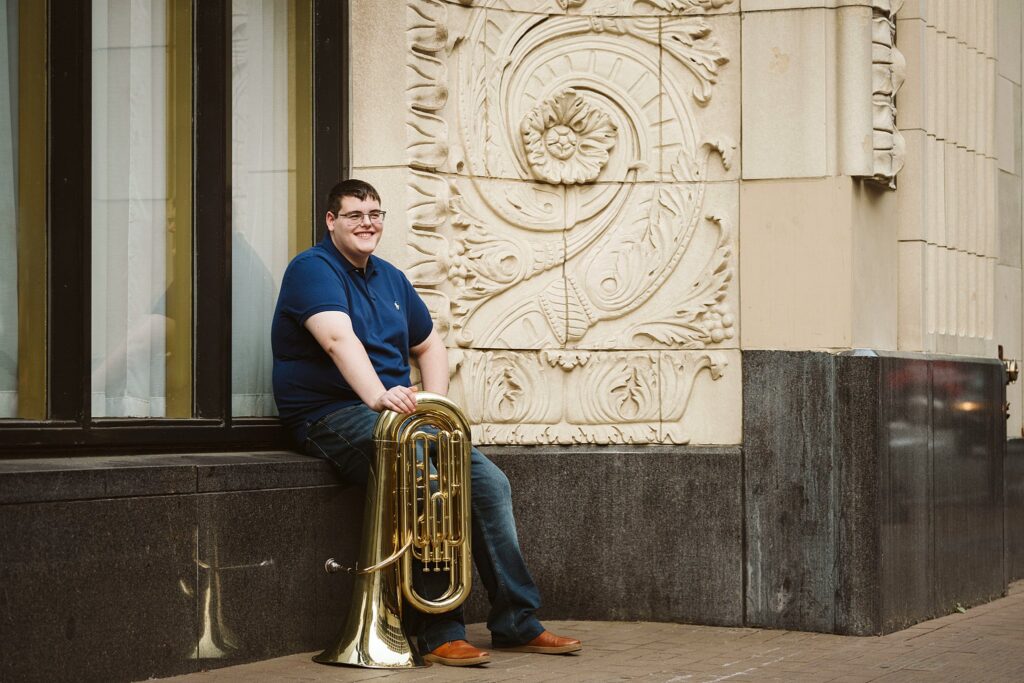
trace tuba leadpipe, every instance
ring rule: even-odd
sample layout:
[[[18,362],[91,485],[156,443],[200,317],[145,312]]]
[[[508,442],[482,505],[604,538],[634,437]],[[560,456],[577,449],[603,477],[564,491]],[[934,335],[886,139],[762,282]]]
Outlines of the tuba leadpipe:
[[[470,427],[464,415],[452,401],[435,393],[417,392],[417,409],[409,415],[386,410],[380,414],[374,429],[375,457],[367,483],[362,536],[352,599],[346,621],[334,645],[313,659],[320,663],[378,668],[408,668],[423,666],[423,660],[401,628],[402,597],[412,607],[426,613],[447,612],[459,606],[468,596],[471,585]],[[448,586],[441,596],[424,596],[417,591],[413,579],[415,559],[422,563],[423,571],[448,575]],[[344,568],[332,559],[324,565],[329,573]]]

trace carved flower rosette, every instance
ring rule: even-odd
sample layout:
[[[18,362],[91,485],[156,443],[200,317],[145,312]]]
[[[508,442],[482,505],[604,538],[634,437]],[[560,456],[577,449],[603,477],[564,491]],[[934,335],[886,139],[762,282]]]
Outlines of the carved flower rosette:
[[[573,184],[590,182],[596,179],[609,158],[609,151],[615,143],[617,128],[606,113],[589,104],[574,89],[566,89],[541,103],[529,112],[523,120],[520,129],[530,168],[537,179],[554,184]]]

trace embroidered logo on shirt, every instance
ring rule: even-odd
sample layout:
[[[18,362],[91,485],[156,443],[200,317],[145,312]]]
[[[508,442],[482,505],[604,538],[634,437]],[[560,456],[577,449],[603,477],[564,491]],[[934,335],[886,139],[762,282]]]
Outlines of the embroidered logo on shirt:
[[[396,309],[396,310],[400,310],[400,307],[398,302],[396,301],[395,300],[394,305]]]

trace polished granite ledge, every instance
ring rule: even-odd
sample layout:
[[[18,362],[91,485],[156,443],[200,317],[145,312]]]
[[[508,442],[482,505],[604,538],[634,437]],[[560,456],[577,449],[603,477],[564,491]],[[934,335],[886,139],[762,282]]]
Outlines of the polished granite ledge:
[[[53,457],[33,459],[0,460],[0,504],[13,504],[255,490],[319,486],[337,484],[338,480],[329,463],[296,452],[275,451],[269,452],[200,453],[67,457]]]
[[[0,505],[46,502],[288,488],[331,485],[340,483],[330,465],[316,458],[289,451],[192,453],[101,456],[52,457],[31,459],[0,460]],[[679,446],[553,446],[549,447],[485,446],[484,451],[502,459],[515,454],[574,457],[586,454],[601,458],[625,455],[655,456],[681,451]],[[689,453],[739,453],[739,447],[688,447],[681,447]]]

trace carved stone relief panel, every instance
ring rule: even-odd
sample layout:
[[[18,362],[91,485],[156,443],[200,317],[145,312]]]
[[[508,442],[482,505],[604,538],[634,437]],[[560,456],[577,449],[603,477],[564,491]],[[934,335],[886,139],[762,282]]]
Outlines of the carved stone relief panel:
[[[618,2],[620,13],[577,14],[591,4],[559,0],[555,9],[542,2],[408,0],[407,35],[408,271],[459,362],[458,377],[475,377],[472,386],[457,381],[484,442],[518,443],[649,442],[684,439],[686,401],[674,403],[673,429],[663,429],[662,386],[689,395],[694,375],[703,373],[717,384],[727,364],[690,358],[671,365],[661,349],[704,350],[736,348],[734,224],[738,203],[734,166],[739,101],[715,113],[711,108],[729,57],[715,30],[738,42],[739,16],[704,17],[707,8],[720,9],[729,2],[688,0]],[[738,101],[738,72],[729,72],[729,87]],[[732,398],[739,411],[738,382]]]
[[[739,351],[607,352],[551,350],[537,352],[454,350],[450,353],[455,374],[452,385],[452,397],[467,409],[477,443],[523,444],[640,443],[737,443],[740,437],[740,414],[735,402],[739,389],[740,374],[721,382],[727,368],[739,361]],[[700,404],[696,410],[689,410],[691,403]]]

